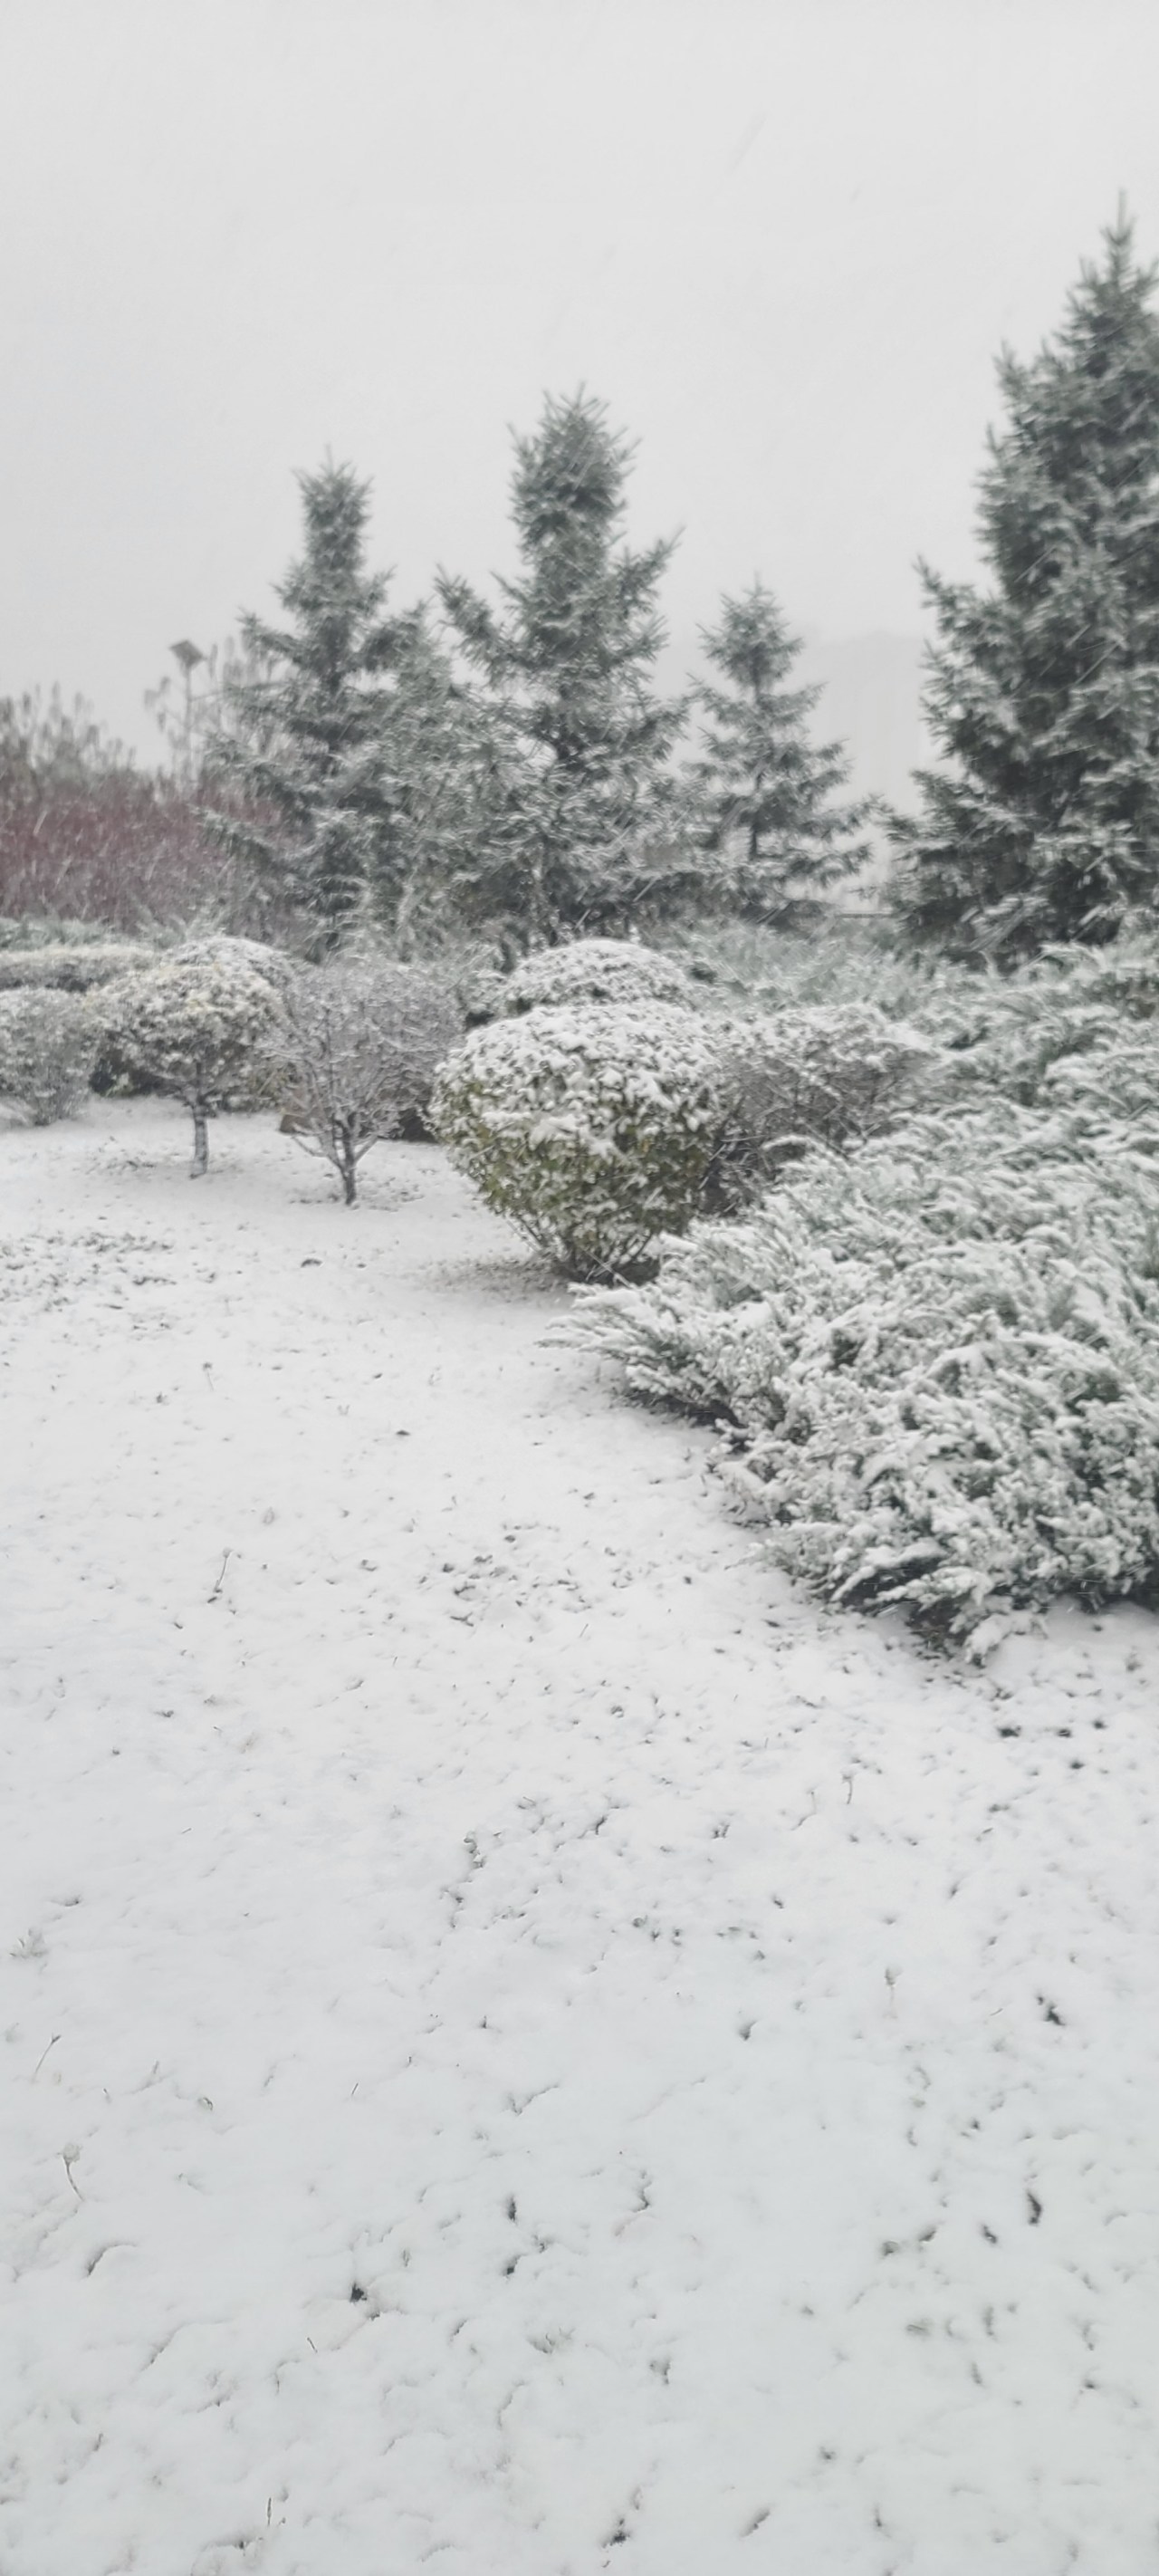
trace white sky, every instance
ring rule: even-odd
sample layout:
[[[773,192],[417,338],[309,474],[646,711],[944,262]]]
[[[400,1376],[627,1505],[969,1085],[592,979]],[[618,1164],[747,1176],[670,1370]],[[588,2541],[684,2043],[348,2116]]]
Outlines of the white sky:
[[[684,531],[665,602],[681,659],[720,596],[761,570],[799,624],[829,636],[918,629],[917,551],[951,573],[973,571],[972,503],[1002,338],[1026,353],[1059,321],[1065,292],[1125,190],[1145,255],[1159,254],[1159,9],[1153,0],[71,0],[0,0],[0,532],[0,693],[59,680],[146,749],[156,741],[140,703],[176,638],[222,639],[244,605],[264,610],[297,542],[295,470],[331,451],[375,480],[375,555],[396,568],[395,605],[419,595],[439,562],[481,580],[508,561],[509,426],[532,427],[544,393],[586,384],[639,441],[630,533]]]

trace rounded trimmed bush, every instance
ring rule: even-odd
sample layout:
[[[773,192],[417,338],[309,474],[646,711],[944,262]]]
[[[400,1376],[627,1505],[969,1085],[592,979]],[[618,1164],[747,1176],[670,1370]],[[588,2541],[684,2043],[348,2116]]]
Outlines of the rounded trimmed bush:
[[[687,976],[676,961],[635,941],[592,938],[535,952],[507,978],[501,1006],[506,1013],[524,1013],[534,1008],[555,1007],[586,1002],[601,1004],[693,1004],[693,997]]]
[[[76,1112],[89,1086],[97,1054],[98,1034],[91,1007],[85,998],[49,987],[29,987],[0,994],[0,1093],[23,1107],[34,1125],[46,1125]]]
[[[293,960],[285,952],[266,943],[230,934],[211,932],[185,940],[167,953],[164,963],[183,966],[206,964],[228,971],[235,967],[247,967],[282,994],[291,989],[298,971]]]
[[[103,1039],[129,1073],[182,1100],[194,1116],[194,1174],[205,1171],[207,1163],[206,1121],[251,1074],[257,1049],[269,1039],[281,1018],[281,1005],[276,986],[245,957],[227,953],[236,943],[200,943],[100,995],[98,1005]]]
[[[695,1212],[722,1115],[714,1048],[696,1015],[663,1003],[640,1007],[593,1004],[540,1008],[476,1031],[439,1073],[432,1101],[432,1123],[453,1160],[475,1182],[490,1206],[513,1221],[568,1274],[585,1280],[627,1274],[639,1266],[656,1236],[683,1230]]]

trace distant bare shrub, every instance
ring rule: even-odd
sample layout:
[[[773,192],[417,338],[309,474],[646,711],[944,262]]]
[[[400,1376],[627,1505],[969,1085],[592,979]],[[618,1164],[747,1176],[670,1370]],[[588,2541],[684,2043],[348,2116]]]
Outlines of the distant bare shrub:
[[[86,921],[124,934],[206,920],[229,930],[284,934],[288,926],[246,868],[228,860],[206,828],[193,779],[140,771],[131,752],[111,736],[81,699],[68,708],[57,690],[46,699],[36,692],[0,700],[0,916],[67,916],[74,927]]]

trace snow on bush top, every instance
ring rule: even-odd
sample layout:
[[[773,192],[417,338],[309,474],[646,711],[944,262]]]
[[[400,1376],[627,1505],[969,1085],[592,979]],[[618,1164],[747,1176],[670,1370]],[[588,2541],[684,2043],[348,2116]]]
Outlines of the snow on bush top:
[[[153,953],[144,946],[106,941],[81,945],[38,943],[25,948],[13,947],[0,948],[0,989],[36,988],[81,993],[148,964]]]
[[[1142,1591],[1159,1575],[1159,1284],[1154,1175],[1128,1127],[1109,1153],[1107,1128],[998,1102],[967,1114],[927,1113],[845,1157],[813,1153],[741,1224],[702,1225],[666,1253],[657,1281],[643,1290],[589,1293],[572,1329],[622,1360],[634,1389],[731,1422],[745,1491],[768,1518],[777,1559],[838,1603],[875,1608],[898,1603],[929,1632],[987,1643],[1007,1609],[1071,1590],[1093,1601]]]
[[[436,1079],[432,1119],[453,1160],[476,1182],[491,1205],[512,1219],[552,1258],[579,1277],[623,1272],[638,1261],[657,1234],[682,1228],[693,1213],[719,1128],[721,1105],[715,1051],[698,1018],[681,1008],[655,1003],[639,1006],[594,1003],[538,1009],[474,1032]]]
[[[247,967],[282,993],[290,988],[298,971],[293,961],[283,952],[264,943],[242,937],[212,933],[184,942],[168,952],[164,962],[182,966],[206,963],[227,971],[236,966]]]
[[[573,1004],[692,1003],[692,994],[687,977],[676,961],[634,941],[595,938],[576,941],[534,953],[507,979],[503,996],[504,1011],[517,1014],[541,1007]]]
[[[194,1107],[209,1107],[222,1099],[249,1068],[255,1049],[277,1025],[281,1007],[274,983],[245,957],[233,953],[242,943],[196,943],[101,994],[97,1005],[103,1035],[125,1065]]]

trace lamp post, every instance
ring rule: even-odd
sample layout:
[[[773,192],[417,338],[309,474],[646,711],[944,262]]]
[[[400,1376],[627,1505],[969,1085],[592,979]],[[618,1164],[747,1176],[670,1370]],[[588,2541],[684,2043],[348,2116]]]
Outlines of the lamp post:
[[[207,659],[206,655],[188,639],[182,639],[169,647],[182,672],[184,689],[183,750],[183,769],[187,785],[192,775],[192,683],[194,670]]]

